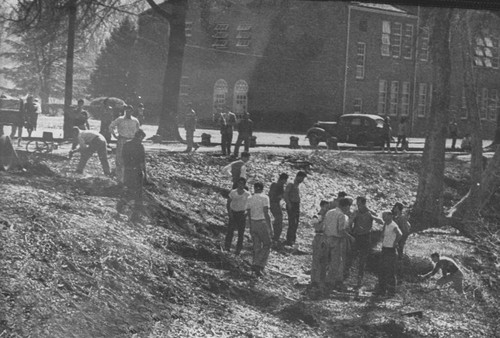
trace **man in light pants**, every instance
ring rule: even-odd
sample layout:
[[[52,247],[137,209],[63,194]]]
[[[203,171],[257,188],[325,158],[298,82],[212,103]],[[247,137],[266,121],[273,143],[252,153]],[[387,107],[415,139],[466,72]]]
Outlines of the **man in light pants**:
[[[120,183],[123,183],[124,173],[123,157],[122,154],[123,145],[134,138],[135,134],[140,128],[140,124],[137,118],[133,117],[132,114],[134,110],[132,106],[129,105],[125,107],[125,115],[117,117],[109,126],[109,131],[117,140],[116,157],[115,161],[117,178]],[[117,129],[118,135],[115,134],[115,129]]]
[[[252,269],[258,278],[263,275],[263,271],[266,266],[271,246],[271,240],[272,228],[269,213],[269,205],[270,207],[269,197],[263,193],[263,183],[257,181],[254,185],[254,194],[247,199],[247,211],[250,224],[250,231],[253,243],[253,260]]]

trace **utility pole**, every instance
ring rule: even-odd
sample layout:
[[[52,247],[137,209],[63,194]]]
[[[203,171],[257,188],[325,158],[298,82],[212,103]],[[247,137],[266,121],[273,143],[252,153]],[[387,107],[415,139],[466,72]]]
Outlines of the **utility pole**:
[[[73,76],[74,54],[75,35],[76,25],[76,19],[77,11],[76,0],[69,0],[68,4],[69,18],[68,35],[67,50],[66,65],[65,88],[64,111],[63,136],[65,140],[71,137],[71,131],[72,127],[70,115],[70,109],[72,102]]]

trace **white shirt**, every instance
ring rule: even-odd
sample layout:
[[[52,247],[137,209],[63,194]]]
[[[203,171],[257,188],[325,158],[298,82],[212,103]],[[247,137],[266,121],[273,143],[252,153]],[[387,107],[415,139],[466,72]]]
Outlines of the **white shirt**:
[[[222,168],[221,172],[226,176],[232,176],[232,172],[233,168],[232,167],[234,163],[241,161],[242,160],[238,160],[233,162]],[[240,169],[240,176],[238,176],[246,179],[247,178],[246,167],[246,163],[243,163]]]
[[[248,198],[247,203],[246,209],[249,210],[251,219],[252,220],[256,221],[265,219],[264,206],[269,208],[270,204],[268,196],[262,193],[256,193]]]
[[[140,127],[140,123],[139,123],[138,119],[132,116],[129,119],[124,116],[120,116],[110,123],[109,130],[112,134],[115,128],[116,128],[120,137],[132,139],[137,131]]]
[[[384,225],[384,231],[383,236],[382,247],[389,248],[394,248],[394,242],[396,238],[397,234],[402,235],[402,232],[394,221],[393,220],[390,224]]]
[[[348,216],[343,213],[340,208],[336,207],[338,208],[331,210],[326,213],[323,223],[324,223],[324,233],[326,236],[343,237],[343,230],[347,229],[348,225]]]
[[[230,207],[232,211],[240,212],[246,210],[246,206],[248,198],[250,197],[250,193],[244,189],[242,194],[241,195],[239,194],[237,189],[233,189],[230,193],[229,196],[230,200]]]

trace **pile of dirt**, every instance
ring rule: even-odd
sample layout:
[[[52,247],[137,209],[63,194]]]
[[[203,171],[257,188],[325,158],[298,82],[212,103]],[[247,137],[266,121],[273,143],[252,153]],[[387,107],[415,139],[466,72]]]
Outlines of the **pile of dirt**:
[[[140,224],[129,223],[127,215],[118,215],[115,210],[119,189],[113,181],[105,177],[96,158],[90,160],[84,176],[74,174],[75,161],[56,157],[29,159],[28,173],[1,173],[3,193],[0,197],[1,250],[0,261],[0,336],[73,337],[182,337],[238,336],[255,337],[309,337],[340,336],[363,337],[493,336],[496,332],[495,299],[481,279],[483,263],[481,253],[473,254],[474,244],[451,231],[428,232],[410,237],[404,262],[403,278],[396,297],[391,299],[376,299],[369,293],[376,283],[375,268],[370,269],[360,293],[333,294],[327,297],[313,298],[308,291],[311,245],[314,232],[308,221],[317,211],[320,200],[333,198],[340,191],[346,191],[350,196],[367,195],[369,207],[378,212],[389,208],[398,200],[409,206],[414,202],[420,157],[416,155],[357,154],[325,151],[282,153],[278,150],[274,153],[253,153],[249,169],[251,181],[262,180],[267,188],[283,171],[293,177],[298,170],[306,170],[309,176],[301,187],[303,201],[297,248],[272,250],[264,278],[255,279],[251,273],[251,242],[247,231],[241,256],[221,250],[227,221],[225,196],[231,185],[230,178],[222,177],[219,170],[231,160],[208,153],[199,154],[161,153],[147,154],[151,184],[146,187],[147,215]],[[431,249],[445,252],[471,268],[467,278],[467,300],[448,290],[434,289],[434,282],[423,283],[415,277],[431,267],[426,257]],[[465,166],[460,160],[447,163],[447,177],[458,182],[450,185],[450,203],[458,199]],[[423,311],[422,318],[402,315],[413,311]],[[377,253],[369,259],[376,263]],[[352,277],[347,285],[356,283]]]

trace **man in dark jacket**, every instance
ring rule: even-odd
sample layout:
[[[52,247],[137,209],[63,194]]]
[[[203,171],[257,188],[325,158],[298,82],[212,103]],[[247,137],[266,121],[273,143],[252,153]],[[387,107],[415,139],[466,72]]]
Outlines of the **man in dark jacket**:
[[[245,152],[249,152],[250,139],[251,139],[253,131],[253,121],[249,117],[249,113],[244,113],[243,117],[239,123],[237,127],[238,131],[238,137],[235,145],[234,152],[234,157],[238,157],[239,152],[239,148],[244,141],[244,148]]]

